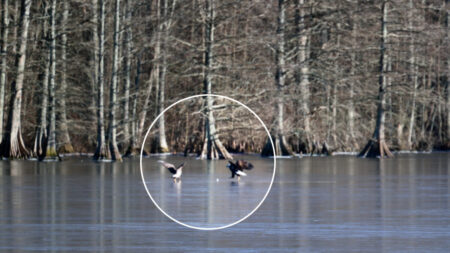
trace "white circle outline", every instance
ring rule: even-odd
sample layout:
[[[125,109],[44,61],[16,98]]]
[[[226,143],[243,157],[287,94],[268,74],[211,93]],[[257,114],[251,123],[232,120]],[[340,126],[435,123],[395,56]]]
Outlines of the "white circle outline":
[[[141,147],[140,158],[140,170],[143,184],[146,191],[152,201],[159,210],[167,217],[173,221],[181,225],[192,229],[212,231],[213,230],[218,230],[230,227],[235,225],[243,221],[253,214],[256,210],[260,207],[267,197],[272,187],[274,181],[276,170],[276,162],[275,147],[269,131],[268,129],[260,117],[252,110],[247,106],[239,101],[229,97],[221,95],[213,94],[200,94],[183,98],[175,102],[169,106],[158,115],[153,121],[149,127],[144,137],[143,142]],[[272,146],[274,164],[272,178],[268,189],[263,198],[255,208],[249,213],[245,216],[239,220],[229,224],[223,226],[206,228],[204,227],[199,227],[183,223],[184,222],[179,221],[171,216],[162,209],[153,198],[150,193],[148,189],[145,181],[142,163],[143,157],[143,153],[145,142],[149,133],[152,128],[156,123],[161,116],[167,111],[176,105],[184,101],[195,98],[204,97],[208,97],[208,96],[221,98],[230,100],[242,106],[248,110],[257,118],[264,128],[268,136]]]

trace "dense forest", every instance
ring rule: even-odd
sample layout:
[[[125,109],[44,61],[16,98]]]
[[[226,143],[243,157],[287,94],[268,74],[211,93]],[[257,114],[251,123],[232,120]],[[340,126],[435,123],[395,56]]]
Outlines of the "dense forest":
[[[125,156],[137,155],[149,124],[169,105],[182,98],[198,94],[221,94],[242,102],[254,110],[270,129],[277,155],[328,153],[343,151],[359,152],[361,156],[392,156],[391,150],[417,150],[448,149],[450,145],[450,92],[449,1],[445,0],[290,0],[266,1],[208,0],[1,0],[0,156],[6,158],[27,158],[52,159],[63,153],[84,152],[93,153],[94,159],[120,160]],[[206,159],[231,158],[232,152],[254,152],[267,156],[274,155],[266,134],[257,123],[248,121],[249,114],[244,108],[215,97],[206,97],[181,104],[161,116],[151,134],[147,152],[175,152],[196,153]]]

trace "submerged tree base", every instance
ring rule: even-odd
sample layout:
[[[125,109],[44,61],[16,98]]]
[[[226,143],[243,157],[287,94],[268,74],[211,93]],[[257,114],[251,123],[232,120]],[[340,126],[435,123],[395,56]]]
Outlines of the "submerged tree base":
[[[59,148],[58,152],[61,153],[72,153],[74,152],[74,148],[73,147],[70,143],[67,143],[65,144]]]
[[[332,152],[331,152],[329,147],[326,141],[323,142],[322,145],[318,142],[320,141],[314,140],[316,141],[313,141],[312,149],[310,153],[311,157],[313,155],[323,155],[327,156],[331,155]]]
[[[232,160],[233,158],[231,155],[223,145],[220,140],[209,140],[205,138],[202,151],[200,157],[200,159],[206,159],[210,160],[223,159]]]
[[[249,150],[248,145],[249,147],[249,144],[245,142],[242,142],[242,141],[238,143],[237,141],[233,139],[231,142],[230,140],[226,146],[227,150],[234,153],[245,153]]]
[[[201,142],[200,141],[201,138],[197,136],[192,136],[190,137],[189,137],[186,144],[185,145],[183,153],[184,153],[184,156],[188,156],[191,153],[195,153],[200,157],[202,150],[203,146]]]
[[[124,155],[124,157],[130,158],[133,157],[139,156],[139,148],[131,146],[129,146]],[[144,156],[147,152],[144,151]]]
[[[296,133],[295,135],[288,138],[288,144],[292,147],[292,151],[301,154],[308,154],[312,153],[313,149],[313,142],[311,141],[312,137],[308,134],[300,134]]]
[[[393,157],[393,155],[390,151],[385,141],[381,141],[369,140],[369,141],[362,151],[360,152],[358,156],[361,157],[374,158],[381,157],[379,158],[388,157]]]
[[[111,159],[115,161],[120,161],[120,162],[122,161],[122,157],[117,147],[112,145],[110,145],[110,149]]]
[[[99,145],[98,145],[95,153],[94,154],[93,159],[96,160],[106,160],[110,159],[111,155],[110,157],[109,149],[107,149],[105,144],[101,144]]]
[[[112,144],[113,143],[109,143],[109,147],[108,149],[106,144],[102,144],[98,146],[97,147],[96,151],[93,157],[94,160],[99,160],[97,161],[105,160],[122,161],[122,155],[121,155],[117,146]]]
[[[7,135],[2,141],[0,145],[0,157],[2,157],[12,159],[24,159],[28,158],[30,154],[28,150],[25,146],[23,141],[20,135],[19,135],[11,140],[10,136]]]
[[[35,139],[34,146],[31,156],[37,157],[40,160],[42,160],[45,156],[47,148],[47,136],[45,132],[38,129],[36,135]]]
[[[168,149],[167,145],[162,145],[161,141],[160,141],[159,137],[155,137],[151,142],[150,151],[150,153],[168,153],[169,151],[169,147]]]
[[[275,150],[273,148],[269,138],[268,139],[261,153],[261,156],[265,157],[277,155],[278,156],[289,156],[294,155],[292,151],[287,144],[287,143],[283,135],[275,135],[277,136],[272,136],[272,140],[274,141]],[[274,151],[275,151],[275,154],[274,155]]]
[[[59,155],[56,151],[56,149],[52,147],[53,148],[47,147],[46,151],[45,156],[39,158],[40,161],[47,160],[56,160],[60,161],[61,159]]]

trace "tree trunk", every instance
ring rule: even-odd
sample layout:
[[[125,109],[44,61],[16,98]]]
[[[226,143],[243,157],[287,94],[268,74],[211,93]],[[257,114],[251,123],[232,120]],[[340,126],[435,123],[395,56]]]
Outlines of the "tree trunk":
[[[105,0],[100,0],[99,21],[100,25],[99,30],[97,36],[99,37],[98,42],[99,42],[98,49],[98,61],[99,59],[98,68],[99,66],[98,75],[98,82],[97,89],[98,87],[97,100],[97,145],[94,157],[95,160],[109,159],[110,157],[109,149],[107,148],[105,139],[104,114],[104,54],[105,32]],[[96,7],[97,0],[93,0],[94,12],[97,8]]]
[[[414,32],[413,31],[414,28],[413,23],[413,19],[414,15],[413,12],[414,8],[413,1],[409,0],[409,35],[411,39],[410,50],[411,59],[410,62],[410,80],[413,84],[413,89],[411,107],[411,112],[409,122],[408,137],[407,141],[408,149],[411,150],[413,146],[413,140],[415,118],[416,104],[416,95],[418,84],[418,78],[417,76],[418,68],[416,65]]]
[[[130,145],[133,149],[138,146],[137,140],[138,142],[138,129],[137,122],[138,124],[137,114],[137,110],[138,94],[140,90],[140,85],[141,65],[141,60],[139,55],[138,57],[136,67],[136,74],[134,84],[134,90],[132,98],[133,98],[132,103],[133,101],[132,112],[131,137],[130,144]]]
[[[21,1],[15,0],[14,3],[14,11],[15,15],[13,19],[13,26],[12,37],[16,39],[16,43],[12,43],[12,50],[11,50],[14,55],[16,55],[17,51],[17,47],[19,42],[21,41],[17,40],[18,36],[18,28],[20,24],[20,15],[16,15],[18,14],[20,10],[19,5],[19,1],[21,4]]]
[[[26,52],[28,36],[29,18],[30,14],[31,0],[21,0],[20,31],[20,38],[18,38],[18,42],[19,46],[17,55],[16,56],[15,66],[17,70],[16,78],[11,87],[11,91],[10,104],[8,114],[8,119],[0,147],[0,157],[15,158],[25,158],[30,154],[24,143],[21,132],[21,107],[25,66],[26,60]]]
[[[60,140],[60,145],[59,152],[66,153],[70,153],[74,152],[70,137],[68,130],[67,117],[66,99],[67,89],[67,80],[66,76],[67,68],[67,26],[69,11],[69,1],[63,1],[62,27],[61,42],[61,87],[60,89],[61,93],[59,98],[60,114],[59,124]]]
[[[129,145],[125,154],[125,156],[130,157],[136,156],[139,152],[139,149],[137,141],[138,139],[137,113],[137,104],[139,88],[140,75],[141,63],[140,56],[138,56],[136,70],[136,74],[134,84],[133,92],[131,97],[132,99],[131,103],[132,101],[131,124],[131,131]]]
[[[349,98],[347,107],[348,121],[348,134],[345,136],[349,139],[352,146],[350,150],[359,149],[359,146],[355,139],[355,130],[354,126],[355,116],[355,110],[354,99],[355,93],[354,89],[358,84],[356,76],[356,68],[357,70],[356,63],[356,47],[351,52],[351,66],[350,73],[351,77],[349,83]],[[352,41],[354,46],[358,45],[357,34],[358,36],[358,27],[357,25],[358,21],[355,17],[354,23],[352,29]]]
[[[336,77],[333,83],[332,104],[331,102],[332,110],[332,138],[333,142],[332,145],[336,150],[337,146],[337,111],[338,97],[337,99],[338,88],[340,80],[340,70],[338,66],[340,55],[339,51],[341,50],[341,24],[339,21],[336,25],[336,56],[335,71],[334,73]]]
[[[167,65],[167,61],[168,49],[167,51],[168,39],[170,34],[170,30],[174,8],[175,8],[176,0],[172,0],[171,7],[169,10],[169,0],[162,0],[158,1],[159,5],[157,17],[158,17],[158,31],[155,51],[157,51],[159,57],[157,66],[158,72],[158,79],[157,88],[158,94],[157,115],[164,111],[165,105],[165,91],[166,81]],[[162,114],[158,121],[158,135],[156,139],[155,138],[156,143],[154,144],[156,152],[160,152],[164,153],[169,151],[165,131],[165,116],[166,115]]]
[[[9,20],[9,15],[8,11],[9,7],[8,0],[2,0],[2,23],[1,32],[2,36],[1,41],[1,53],[0,51],[1,57],[0,90],[0,144],[3,136],[3,125],[4,113],[5,107],[4,109],[5,90],[7,79],[7,54],[8,42]]]
[[[385,105],[386,103],[385,98],[386,94],[387,78],[389,78],[386,74],[388,70],[388,56],[386,51],[386,47],[388,35],[387,26],[386,28],[388,11],[387,1],[383,1],[381,11],[382,15],[381,24],[381,30],[382,34],[380,44],[380,70],[379,83],[378,106],[377,113],[376,124],[372,139],[368,141],[367,145],[364,148],[360,153],[359,156],[364,157],[378,157],[383,158],[384,156],[391,157],[393,156],[388,147],[385,141]]]
[[[91,68],[91,92],[92,94],[90,103],[90,109],[91,113],[89,120],[90,119],[93,129],[97,126],[97,108],[98,110],[97,103],[97,96],[93,95],[97,93],[98,88],[97,86],[99,75],[98,76],[99,66],[99,45],[98,26],[99,22],[98,17],[98,0],[92,0],[92,15],[91,19],[92,27],[92,42],[91,46],[93,50],[92,50],[89,64]],[[90,141],[95,142],[94,136]]]
[[[409,123],[408,140],[407,138],[408,146],[409,150],[412,150],[413,146],[413,138],[415,134],[414,126],[415,124],[416,103],[416,97],[418,85],[417,68],[417,67],[414,68],[413,79],[413,90],[411,107],[411,111]]]
[[[338,84],[335,82],[333,82],[333,88],[331,105],[332,109],[332,116],[331,114],[332,122],[332,131],[331,136],[333,141],[332,145],[335,149],[337,145],[337,102],[337,90]]]
[[[285,4],[284,0],[278,0],[278,19],[277,38],[276,67],[275,84],[277,88],[276,99],[276,106],[275,110],[277,115],[275,120],[276,122],[275,127],[271,131],[272,138],[274,142],[275,146],[275,150],[273,150],[269,138],[267,141],[265,146],[262,151],[261,156],[271,156],[275,155],[277,156],[292,155],[292,152],[288,146],[285,138],[284,131],[284,101],[284,88],[286,75],[285,62]]]
[[[447,147],[450,148],[450,57],[447,56],[447,76],[446,74],[447,80],[446,84],[447,88],[446,107],[447,111],[447,139],[446,137],[447,143]],[[450,40],[449,32],[450,16],[450,7],[448,3],[448,1],[444,1],[445,7],[447,11],[446,12],[446,20],[447,18],[446,27],[447,32],[446,34],[446,38],[447,44]]]
[[[153,84],[155,81],[155,74],[156,70],[154,69],[153,69],[150,71],[150,75],[149,80],[148,79],[149,84],[146,91],[143,107],[139,115],[139,121],[137,135],[137,139],[140,144],[143,141],[144,131],[145,122],[146,116],[150,106],[150,99],[151,93],[153,89]],[[145,151],[146,154],[149,151]]]
[[[436,69],[435,74],[436,72],[436,80],[437,100],[437,115],[436,115],[438,118],[436,124],[437,122],[438,128],[438,133],[437,137],[439,145],[442,145],[442,138],[443,134],[442,127],[443,123],[442,114],[442,108],[443,102],[441,101],[442,97],[441,92],[441,86],[440,82],[441,72],[440,68],[441,64],[441,55],[439,54],[435,57],[437,58]]]
[[[154,80],[155,84],[155,99],[156,103],[154,103],[155,109],[155,119],[159,115],[160,111],[160,98],[159,100],[160,92],[160,82],[159,77],[160,79],[161,43],[162,22],[161,13],[161,0],[157,0],[156,5],[156,26],[155,31],[156,39],[155,37],[154,56],[154,65],[153,71],[150,76],[150,81]],[[158,133],[152,141],[151,145],[150,152],[159,152],[160,140],[159,142],[160,129],[161,129],[159,125],[162,118],[157,122]],[[164,122],[164,117],[162,119]],[[144,123],[142,120],[142,124]],[[147,94],[150,95],[150,93]]]
[[[136,141],[136,119],[137,99],[138,87],[140,71],[140,58],[138,58],[137,62],[135,82],[132,94],[130,96],[131,84],[131,70],[132,48],[132,38],[131,19],[131,15],[130,0],[125,0],[125,34],[124,38],[125,56],[124,72],[125,74],[125,85],[124,94],[125,98],[124,109],[124,135],[125,145],[127,145],[127,149],[124,156],[129,157],[136,156],[138,153],[138,149]],[[132,106],[131,111],[131,118],[130,115],[130,101]]]
[[[205,112],[206,117],[205,124],[205,130],[204,141],[201,155],[200,156],[201,159],[233,159],[231,155],[223,145],[219,138],[217,131],[216,132],[215,119],[213,113],[213,98],[210,96],[206,97]],[[211,94],[212,92],[213,57],[214,34],[215,0],[207,0],[205,8],[206,13],[205,24],[205,49],[204,58],[205,62],[204,75],[204,90],[205,94]]]
[[[131,11],[129,7],[129,0],[125,0],[125,14],[124,19],[122,23],[124,26],[123,31],[124,29],[125,35],[123,36],[124,56],[124,63],[123,67],[124,75],[124,98],[123,117],[124,123],[123,121],[124,126],[123,131],[123,139],[125,144],[129,146],[130,136],[130,124],[131,124],[129,112],[130,110],[130,92],[131,82],[130,77],[131,73],[131,36],[130,17]]]
[[[406,114],[405,109],[403,104],[404,102],[403,98],[401,96],[397,97],[398,101],[397,125],[397,145],[399,150],[404,150],[405,146],[403,139],[404,134],[403,130],[404,130],[406,118]]]
[[[302,117],[303,126],[303,130],[299,137],[299,142],[300,152],[309,153],[312,151],[312,145],[310,123],[309,94],[309,76],[308,48],[308,36],[306,32],[305,15],[305,4],[306,0],[295,0],[296,10],[295,16],[296,26],[296,34],[298,38],[296,48],[297,52],[296,61],[297,65],[295,78],[296,84],[299,88],[300,92],[300,109]]]
[[[35,156],[41,161],[45,156],[47,148],[47,137],[48,139],[47,130],[47,121],[48,95],[49,72],[50,68],[50,54],[51,54],[48,40],[46,39],[48,35],[48,21],[46,18],[43,22],[42,40],[44,44],[42,48],[46,55],[44,67],[44,73],[40,75],[41,85],[40,107],[39,109],[38,124],[36,128],[36,134],[34,143],[33,154]],[[48,7],[45,7],[44,15],[48,17]]]
[[[120,0],[115,0],[114,36],[113,47],[113,65],[111,83],[110,92],[109,115],[108,138],[107,140],[110,151],[111,157],[113,160],[122,161],[120,153],[117,146],[116,135],[117,128],[116,119],[116,111],[117,103],[116,99],[117,95],[117,84],[119,64],[119,45],[120,23]]]
[[[56,59],[56,35],[55,28],[56,0],[52,0],[50,4],[50,31],[49,42],[50,60],[49,83],[49,121],[47,133],[48,133],[48,138],[45,158],[53,159],[58,157],[56,146],[56,110],[55,91]]]
[[[161,33],[157,37],[160,42],[161,50],[158,78],[158,85],[159,89],[158,100],[158,114],[164,111],[165,95],[165,89],[167,66],[167,43],[168,29],[167,25],[168,19],[167,11],[168,7],[168,0],[163,0],[159,10],[162,14],[162,22],[160,19],[161,24],[159,26],[158,32]],[[158,121],[158,137],[156,138],[157,142],[157,152],[162,153],[168,152],[169,150],[167,143],[165,131],[165,116],[166,115],[162,114]]]

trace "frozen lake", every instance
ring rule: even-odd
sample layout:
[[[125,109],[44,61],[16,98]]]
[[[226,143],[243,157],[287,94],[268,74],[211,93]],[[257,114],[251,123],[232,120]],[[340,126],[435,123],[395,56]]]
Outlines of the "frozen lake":
[[[256,212],[242,223],[221,231],[197,231],[180,226],[163,215],[150,200],[142,184],[138,159],[126,160],[122,163],[96,163],[87,158],[71,158],[59,163],[41,163],[30,161],[0,161],[0,251],[11,252],[37,251],[46,252],[182,252],[186,251],[205,252],[330,252],[446,252],[450,247],[450,153],[399,155],[392,160],[363,159],[347,156],[279,159],[273,187],[266,200]],[[211,226],[226,223],[252,209],[264,193],[271,161],[252,156],[257,167],[239,182],[230,179],[223,167],[226,163],[213,165],[200,161],[205,167],[189,163],[178,186],[171,181],[170,174],[150,165],[145,168],[150,190],[156,201],[172,215],[192,224]],[[154,163],[160,158],[147,158],[148,164]]]

